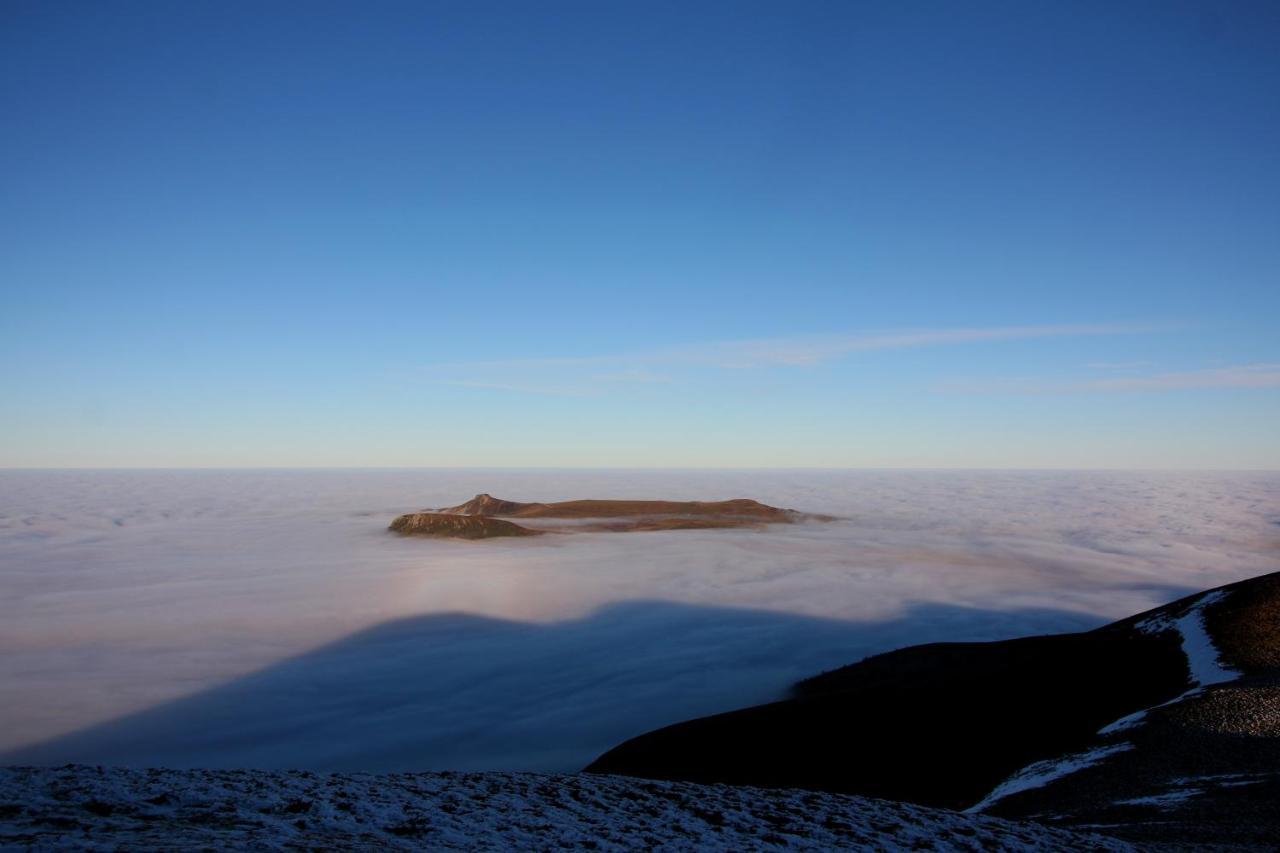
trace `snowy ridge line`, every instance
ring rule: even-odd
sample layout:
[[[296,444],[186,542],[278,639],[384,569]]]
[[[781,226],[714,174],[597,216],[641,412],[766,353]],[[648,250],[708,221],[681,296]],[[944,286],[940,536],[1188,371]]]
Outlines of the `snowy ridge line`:
[[[1149,635],[1174,630],[1180,634],[1182,648],[1194,686],[1168,702],[1129,714],[1105,726],[1098,731],[1098,735],[1111,735],[1125,730],[1141,722],[1150,710],[1178,703],[1203,691],[1205,687],[1234,680],[1240,676],[1239,672],[1222,664],[1218,651],[1204,624],[1203,609],[1225,599],[1228,593],[1221,589],[1203,594],[1190,605],[1184,615],[1174,620],[1164,615],[1150,617],[1135,624],[1135,630]],[[998,785],[981,801],[964,812],[979,813],[999,801],[1013,794],[1040,787],[1098,763],[1112,755],[1133,749],[1133,744],[1125,742],[1033,763],[1019,770]]]
[[[1193,685],[1189,690],[1164,703],[1132,713],[1101,728],[1097,734],[1106,735],[1125,730],[1141,722],[1150,710],[1175,704],[1202,692],[1205,687],[1234,680],[1240,676],[1239,671],[1222,665],[1218,651],[1204,625],[1203,608],[1226,599],[1227,591],[1216,590],[1204,594],[1191,605],[1183,616],[1175,620],[1165,616],[1151,617],[1136,624],[1134,629],[1147,634],[1156,634],[1174,630],[1180,634],[1183,652],[1186,658]]]
[[[28,850],[167,850],[209,847],[218,849],[467,850],[758,850],[914,849],[950,851],[1090,849],[1104,851],[1132,850],[1125,842],[1058,828],[869,798],[804,791],[663,782],[594,774],[555,775],[508,773],[321,774],[295,771],[139,770],[68,765],[60,768],[0,767],[0,849],[16,845]]]
[[[1111,755],[1133,749],[1133,744],[1122,743],[1033,763],[1019,770],[995,788],[980,802],[963,811],[967,814],[978,814],[998,801],[1016,793],[1037,788],[1098,763]]]
[[[1166,792],[1132,798],[1116,800],[1112,805],[1121,806],[1132,805],[1149,806],[1163,810],[1175,808],[1190,799],[1200,796],[1213,789],[1239,787],[1260,784],[1265,780],[1261,773],[1230,773],[1190,777],[1175,778],[1166,782]]]

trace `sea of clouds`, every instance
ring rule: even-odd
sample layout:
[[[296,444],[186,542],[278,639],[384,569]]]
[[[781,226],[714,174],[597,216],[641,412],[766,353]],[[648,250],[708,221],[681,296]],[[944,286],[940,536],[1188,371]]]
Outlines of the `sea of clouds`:
[[[979,640],[1092,627],[1204,588],[1280,569],[1280,473],[850,471],[313,471],[7,471],[0,477],[0,763],[62,763],[367,770],[432,769],[574,770],[619,741],[665,723],[782,697],[794,680],[902,645],[943,640]],[[401,512],[459,503],[480,491],[520,501],[593,497],[703,499],[743,498],[840,517],[837,521],[745,530],[601,533],[473,542],[401,538],[384,529]]]

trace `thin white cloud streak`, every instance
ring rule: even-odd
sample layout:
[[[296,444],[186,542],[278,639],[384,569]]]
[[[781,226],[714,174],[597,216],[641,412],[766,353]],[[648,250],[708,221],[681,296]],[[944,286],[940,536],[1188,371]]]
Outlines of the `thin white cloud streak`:
[[[455,387],[539,395],[573,397],[593,396],[587,389],[569,387],[561,388],[515,383],[460,379],[446,379],[440,380],[440,384]]]
[[[1280,387],[1280,364],[1255,364],[1185,372],[1173,372],[1146,376],[1100,379],[1087,383],[1090,390],[1115,391],[1153,391],[1210,388],[1259,388]]]
[[[515,381],[495,381],[484,379],[446,379],[438,380],[440,384],[457,387],[540,395],[568,397],[586,397],[597,396],[611,385],[628,384],[661,384],[673,381],[670,377],[640,369],[630,369],[606,374],[596,374],[585,378],[584,382],[559,386]],[[513,371],[519,377],[519,371]]]
[[[938,387],[940,391],[952,393],[1049,395],[1057,394],[1149,392],[1243,388],[1256,389],[1280,387],[1280,364],[1263,363],[1188,371],[1058,382],[1017,380],[1018,379],[951,383]]]
[[[1131,334],[1151,331],[1149,326],[1106,324],[1058,324],[940,330],[925,330],[883,334],[804,337],[735,342],[713,345],[709,349],[719,367],[805,366],[817,364],[860,352],[919,348],[1057,337]]]
[[[1129,371],[1141,370],[1152,367],[1153,363],[1147,360],[1133,360],[1135,361],[1117,362],[1113,362],[1097,361],[1086,364],[1086,367],[1097,370],[1124,372]]]
[[[932,329],[887,333],[802,336],[702,343],[624,354],[455,362],[422,366],[421,374],[438,384],[561,396],[593,396],[622,385],[674,382],[673,371],[696,369],[738,370],[816,366],[858,353],[1063,337],[1137,334],[1157,331],[1155,326],[1131,324],[1056,324],[950,329]]]

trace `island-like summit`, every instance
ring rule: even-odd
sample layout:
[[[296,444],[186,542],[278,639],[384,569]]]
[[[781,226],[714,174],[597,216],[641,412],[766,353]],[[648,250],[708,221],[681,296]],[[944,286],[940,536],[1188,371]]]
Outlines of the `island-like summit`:
[[[474,498],[456,506],[401,515],[392,522],[388,529],[401,534],[471,539],[595,531],[622,532],[725,528],[757,528],[768,524],[791,523],[806,520],[831,520],[826,517],[770,506],[752,499],[741,498],[719,501],[619,500],[577,500],[557,502],[520,502],[496,498],[488,494],[478,494]]]

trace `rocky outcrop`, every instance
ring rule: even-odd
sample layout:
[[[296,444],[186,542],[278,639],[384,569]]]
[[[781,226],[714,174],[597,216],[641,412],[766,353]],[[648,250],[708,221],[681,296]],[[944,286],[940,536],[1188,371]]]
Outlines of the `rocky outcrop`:
[[[500,537],[519,537],[540,535],[541,531],[529,529],[511,522],[489,517],[458,515],[443,513],[412,513],[399,516],[389,525],[389,530],[405,535],[416,535],[475,540]]]
[[[543,506],[539,504],[533,504],[497,499],[486,493],[482,493],[459,505],[438,510],[443,513],[491,517],[492,516],[510,516],[532,507]]]

